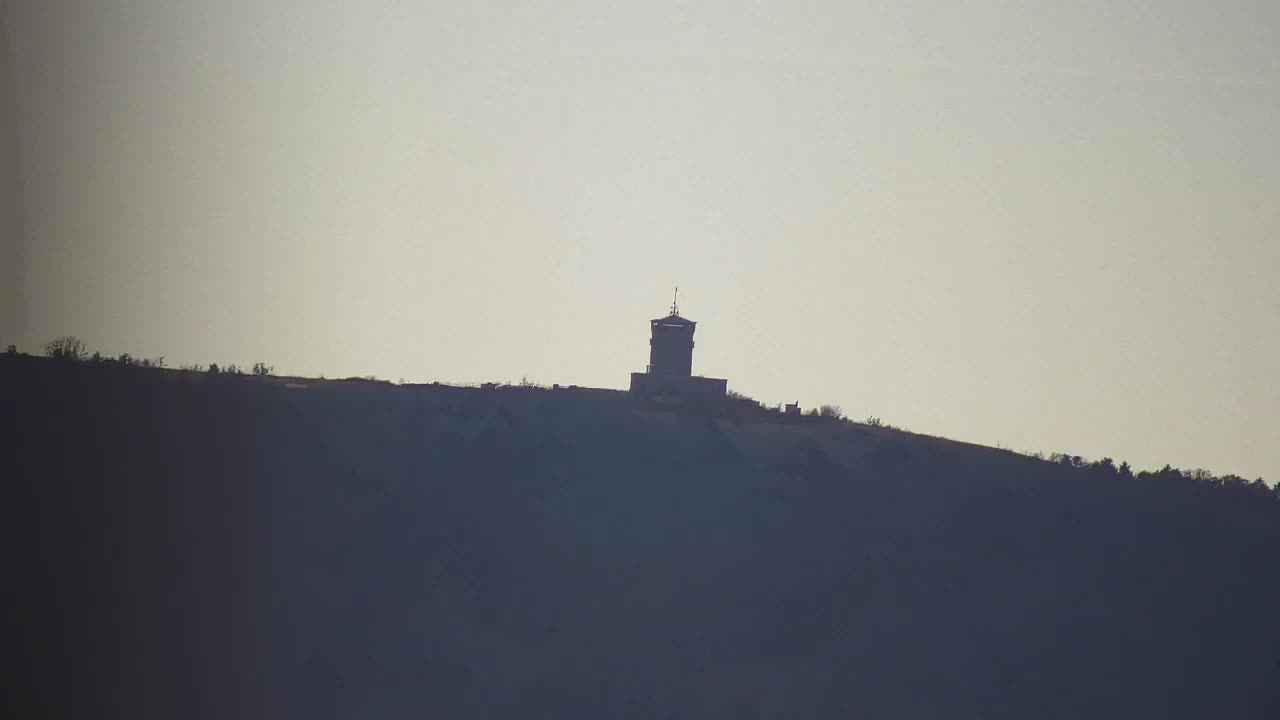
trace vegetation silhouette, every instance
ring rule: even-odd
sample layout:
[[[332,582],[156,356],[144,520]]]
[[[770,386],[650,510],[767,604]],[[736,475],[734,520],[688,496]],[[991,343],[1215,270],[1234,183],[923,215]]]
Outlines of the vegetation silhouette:
[[[73,336],[62,336],[47,343],[45,347],[45,353],[48,357],[65,360],[81,360],[87,356],[87,351],[83,343]]]

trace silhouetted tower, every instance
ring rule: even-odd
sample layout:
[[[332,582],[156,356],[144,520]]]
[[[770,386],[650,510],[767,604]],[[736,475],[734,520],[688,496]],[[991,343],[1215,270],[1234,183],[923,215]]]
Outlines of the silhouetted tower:
[[[692,376],[692,354],[694,346],[693,337],[696,323],[679,315],[677,301],[678,287],[668,316],[651,321],[651,347],[649,373],[672,376]]]

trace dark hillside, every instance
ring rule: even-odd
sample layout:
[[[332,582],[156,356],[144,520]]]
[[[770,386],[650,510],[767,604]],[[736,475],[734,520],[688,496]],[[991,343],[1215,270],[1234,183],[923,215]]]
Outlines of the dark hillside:
[[[212,718],[1268,718],[1280,718],[1280,503],[1275,497],[1153,476],[1116,477],[985,448],[818,418],[787,422],[774,415],[640,406],[618,393],[514,388],[476,389],[228,376],[0,356],[0,405],[6,417],[3,508],[14,669],[42,710],[23,717]]]

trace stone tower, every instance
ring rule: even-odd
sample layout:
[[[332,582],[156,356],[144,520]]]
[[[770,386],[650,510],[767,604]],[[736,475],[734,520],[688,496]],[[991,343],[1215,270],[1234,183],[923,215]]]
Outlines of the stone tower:
[[[634,395],[660,399],[686,400],[692,398],[723,398],[727,391],[727,379],[692,376],[693,339],[696,323],[680,315],[674,299],[670,313],[662,318],[651,320],[650,357],[645,373],[631,373],[630,392]]]
[[[694,344],[693,337],[697,323],[680,316],[677,305],[674,299],[668,316],[651,321],[650,358],[648,371],[653,374],[669,376],[682,376],[687,377],[692,375],[692,355]]]

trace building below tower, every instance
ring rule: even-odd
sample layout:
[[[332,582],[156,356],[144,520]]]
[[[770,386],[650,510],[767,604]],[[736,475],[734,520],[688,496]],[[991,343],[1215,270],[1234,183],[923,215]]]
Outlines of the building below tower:
[[[631,374],[630,392],[636,395],[653,397],[664,396],[711,398],[724,398],[727,394],[727,379],[696,376],[679,376],[635,372]]]

